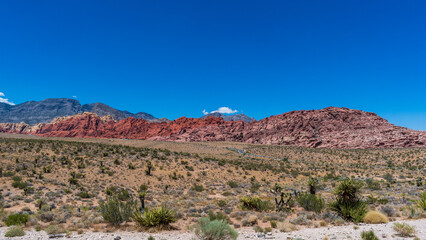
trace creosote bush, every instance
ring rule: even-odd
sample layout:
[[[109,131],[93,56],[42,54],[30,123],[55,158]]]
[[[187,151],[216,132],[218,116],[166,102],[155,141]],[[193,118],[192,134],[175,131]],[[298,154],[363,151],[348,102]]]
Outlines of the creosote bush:
[[[370,230],[372,231],[363,231],[361,234],[361,236],[362,240],[379,240],[379,238],[375,235],[374,231]]]
[[[27,222],[29,218],[28,214],[16,213],[18,214],[12,214],[8,215],[5,221],[6,226],[19,225],[25,225]]]
[[[274,208],[271,202],[266,200],[264,201],[262,200],[258,197],[253,197],[247,196],[245,197],[241,197],[240,200],[241,204],[241,208],[244,210],[249,210],[262,211],[266,211],[270,210]]]
[[[25,235],[25,234],[24,230],[20,227],[13,227],[6,231],[5,236],[6,237],[20,237]]]
[[[302,193],[298,195],[297,200],[298,204],[306,210],[309,211],[313,211],[317,213],[321,213],[325,205],[324,200],[320,197],[322,196],[317,196],[313,194],[309,193]]]
[[[238,233],[225,221],[227,220],[210,220],[210,219],[206,217],[207,218],[200,218],[198,222],[194,227],[194,231],[198,239],[203,240],[233,240],[237,239],[238,235]]]
[[[136,202],[132,199],[127,200],[129,201],[120,201],[117,197],[113,196],[112,197],[108,197],[106,201],[101,201],[100,204],[100,210],[104,220],[111,224],[116,225],[129,221],[136,209]]]

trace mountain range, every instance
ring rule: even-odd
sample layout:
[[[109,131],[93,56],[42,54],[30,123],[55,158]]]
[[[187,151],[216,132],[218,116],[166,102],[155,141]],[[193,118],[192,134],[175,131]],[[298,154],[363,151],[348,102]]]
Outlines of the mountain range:
[[[50,137],[108,138],[142,139],[162,141],[179,141],[183,142],[196,141],[221,141],[240,142],[258,144],[273,144],[315,148],[335,148],[346,149],[369,148],[387,148],[426,147],[426,131],[417,131],[394,125],[374,113],[345,108],[329,107],[318,110],[309,110],[293,111],[251,122],[237,121],[225,121],[222,117],[209,116],[202,118],[189,118],[183,117],[167,122],[150,122],[144,119],[138,119],[131,117],[116,121],[109,116],[101,117],[95,113],[81,113],[71,116],[57,118],[50,123],[40,123],[33,126],[23,123],[0,123],[0,132],[28,134]]]
[[[132,113],[125,111],[118,110],[102,103],[94,103],[81,105],[78,100],[65,98],[51,98],[40,101],[30,101],[15,105],[11,105],[4,103],[0,103],[0,122],[7,123],[7,122],[16,123],[24,122],[31,125],[39,123],[48,123],[58,117],[75,115],[79,113],[88,112],[96,113],[100,117],[109,115],[116,120],[121,120],[130,117],[144,119],[151,122],[162,121],[167,121],[167,119],[157,119],[152,115],[144,112]]]

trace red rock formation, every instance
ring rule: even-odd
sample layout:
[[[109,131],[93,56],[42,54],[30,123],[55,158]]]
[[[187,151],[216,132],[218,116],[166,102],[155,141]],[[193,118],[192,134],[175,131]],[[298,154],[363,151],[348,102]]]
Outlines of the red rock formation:
[[[228,141],[267,144],[279,144],[318,148],[384,148],[407,147],[426,147],[426,131],[416,131],[393,125],[373,113],[350,109],[329,107],[321,110],[299,111],[294,111],[249,123],[229,121],[225,122],[222,118],[210,117],[203,119],[196,119],[183,117],[170,122],[151,123],[141,119],[129,118],[116,122],[111,119],[101,119],[96,114],[86,113],[55,120],[51,123],[34,129],[28,126],[14,127],[5,127],[0,124],[0,132],[32,133],[43,136],[70,137],[113,138],[144,139],[170,141]]]

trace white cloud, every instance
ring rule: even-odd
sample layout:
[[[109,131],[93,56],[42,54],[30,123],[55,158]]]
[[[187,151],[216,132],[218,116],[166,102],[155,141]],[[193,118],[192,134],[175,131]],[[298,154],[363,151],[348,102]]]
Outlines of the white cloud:
[[[237,110],[232,110],[231,108],[227,107],[221,107],[216,110],[209,112],[211,113],[215,113],[228,114],[232,114],[238,112]],[[203,110],[203,114],[208,114],[210,113],[205,110]]]
[[[76,98],[78,97],[74,95],[74,96],[71,97]]]
[[[7,98],[2,98],[6,96],[5,95],[3,92],[0,92],[0,103],[5,103],[11,105],[15,105],[14,103],[9,101]]]

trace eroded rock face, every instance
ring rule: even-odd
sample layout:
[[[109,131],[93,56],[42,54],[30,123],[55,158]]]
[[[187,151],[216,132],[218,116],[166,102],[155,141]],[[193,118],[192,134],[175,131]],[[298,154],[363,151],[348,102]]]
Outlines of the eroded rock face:
[[[14,133],[23,134],[29,134],[33,133],[33,129],[31,126],[27,124],[22,122],[23,123],[0,123],[0,132]]]
[[[169,122],[149,122],[143,119],[127,118],[117,122],[111,119],[101,119],[98,115],[91,113],[86,113],[54,120],[52,123],[40,126],[36,129],[27,125],[14,125],[0,126],[0,132],[32,133],[43,136],[72,137],[115,138],[142,139],[169,141],[228,141],[252,143],[290,145],[315,148],[383,148],[410,147],[426,147],[426,131],[416,131],[394,125],[373,113],[343,108],[330,107],[320,110],[294,111],[248,123],[241,121],[225,121],[221,118],[210,116],[203,119],[183,117]]]

